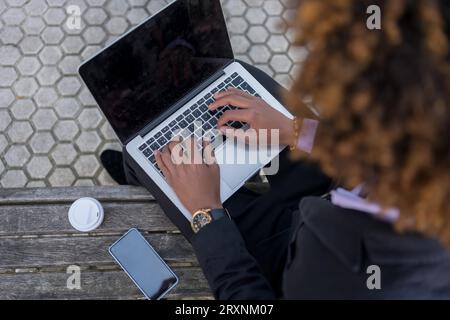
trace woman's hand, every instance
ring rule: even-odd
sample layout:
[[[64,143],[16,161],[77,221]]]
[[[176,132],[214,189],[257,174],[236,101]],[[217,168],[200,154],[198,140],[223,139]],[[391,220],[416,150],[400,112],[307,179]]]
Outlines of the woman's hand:
[[[184,154],[180,142],[172,142],[161,152],[156,153],[157,164],[161,169],[169,184],[173,189],[184,206],[193,214],[201,209],[217,209],[222,207],[220,196],[220,171],[213,154],[213,150],[211,145],[205,144],[203,157],[198,149],[195,140],[191,139],[185,143],[186,151]]]
[[[217,93],[214,97],[216,101],[209,106],[209,110],[215,110],[221,107],[228,105],[239,107],[239,110],[229,110],[225,112],[218,122],[218,129],[224,134],[239,137],[238,131],[226,125],[230,121],[238,121],[246,123],[253,129],[259,133],[261,129],[267,129],[268,141],[270,141],[271,130],[279,130],[279,134],[280,144],[284,145],[288,145],[292,144],[294,135],[293,121],[266,103],[263,99],[255,97],[240,90],[234,88],[230,88],[226,91]]]

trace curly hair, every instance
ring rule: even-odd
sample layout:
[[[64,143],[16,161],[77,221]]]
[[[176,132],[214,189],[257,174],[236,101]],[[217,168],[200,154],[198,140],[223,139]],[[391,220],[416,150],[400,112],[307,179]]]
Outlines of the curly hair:
[[[340,181],[345,187],[351,187],[364,183],[369,191],[370,200],[376,201],[386,208],[395,207],[402,211],[396,226],[399,231],[416,231],[438,237],[450,247],[450,41],[450,0],[298,0],[299,10],[295,24],[296,36],[296,45],[306,47],[309,53],[287,98],[288,103],[296,114],[304,115],[304,101],[311,101],[320,113],[321,123],[311,158],[320,164],[325,173]],[[366,25],[368,17],[366,10],[371,5],[379,5],[382,13],[382,30],[369,30]]]

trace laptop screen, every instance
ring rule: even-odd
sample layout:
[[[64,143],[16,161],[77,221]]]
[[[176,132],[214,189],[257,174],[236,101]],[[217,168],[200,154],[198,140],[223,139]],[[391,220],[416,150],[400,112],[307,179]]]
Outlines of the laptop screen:
[[[205,80],[221,69],[234,58],[219,0],[178,0],[137,28],[80,67],[80,74],[121,141],[124,143],[135,136],[141,130]]]

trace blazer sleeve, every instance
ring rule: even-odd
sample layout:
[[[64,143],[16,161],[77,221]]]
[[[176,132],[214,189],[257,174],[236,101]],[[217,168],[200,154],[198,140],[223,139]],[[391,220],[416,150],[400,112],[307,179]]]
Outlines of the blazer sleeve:
[[[197,257],[216,299],[223,300],[271,300],[276,298],[272,288],[269,283],[263,275],[256,261],[250,254],[247,249],[244,241],[236,225],[230,219],[221,219],[206,226],[190,239],[197,256]]]

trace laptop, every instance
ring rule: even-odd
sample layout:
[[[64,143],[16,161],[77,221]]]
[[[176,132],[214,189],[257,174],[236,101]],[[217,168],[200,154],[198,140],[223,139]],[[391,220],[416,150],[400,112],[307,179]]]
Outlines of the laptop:
[[[162,150],[176,134],[184,140],[194,135],[199,141],[207,135],[214,143],[216,159],[226,159],[228,154],[238,155],[242,159],[255,159],[253,152],[261,153],[231,139],[218,139],[220,135],[216,129],[218,120],[225,111],[238,108],[231,106],[226,106],[214,112],[208,111],[208,105],[214,101],[213,94],[234,87],[261,98],[278,111],[292,118],[291,114],[239,63],[235,61],[220,0],[177,0],[168,5],[158,13],[124,35],[80,66],[78,72],[129,154],[145,173],[183,214],[190,221],[192,216],[179,200],[157,165],[154,154],[156,150]],[[250,162],[224,161],[219,162],[221,174],[221,198],[224,202],[243,186],[245,182],[276,157],[283,150],[282,145],[270,149],[269,157]],[[228,124],[236,128],[247,129],[245,123],[236,122]]]

